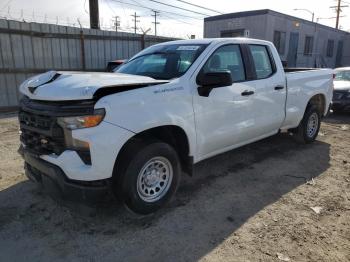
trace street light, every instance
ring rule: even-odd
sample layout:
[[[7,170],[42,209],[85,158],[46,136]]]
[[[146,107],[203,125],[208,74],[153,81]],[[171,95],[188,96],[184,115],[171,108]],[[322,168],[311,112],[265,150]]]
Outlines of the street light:
[[[297,11],[305,11],[311,14],[312,16],[312,22],[314,22],[314,14],[315,16],[314,12],[311,11],[307,9],[299,9],[297,8],[292,10]]]

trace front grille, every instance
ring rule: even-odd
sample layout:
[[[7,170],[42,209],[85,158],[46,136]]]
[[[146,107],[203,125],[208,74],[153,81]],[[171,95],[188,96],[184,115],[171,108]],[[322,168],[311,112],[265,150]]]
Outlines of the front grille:
[[[19,111],[19,118],[21,133],[21,141],[25,146],[29,150],[36,154],[49,154],[54,153],[58,155],[62,153],[65,149],[64,134],[63,129],[58,125],[55,117],[44,116],[31,112]]]
[[[49,154],[54,153],[58,155],[62,153],[64,150],[64,139],[62,138],[54,138],[40,134],[35,132],[29,131],[25,129],[21,129],[22,133],[21,134],[21,141],[25,146],[27,148],[37,154]]]
[[[58,117],[64,117],[77,116],[91,114],[94,112],[95,101],[91,100],[67,101],[49,101],[33,100],[26,96],[24,96],[20,102],[20,111],[18,116],[19,118],[21,133],[21,142],[25,145],[25,149],[39,155],[55,153],[56,155],[60,155],[65,150],[69,149],[69,137],[65,142],[65,133],[62,127],[58,125],[57,120]],[[92,162],[86,153],[82,152],[81,157],[84,162]]]
[[[50,126],[51,127],[53,122],[52,118],[45,116],[36,115],[31,113],[27,113],[27,112],[22,111],[20,112],[19,113],[19,118],[20,124],[25,125],[28,127],[38,128],[41,129],[46,130],[50,130]]]

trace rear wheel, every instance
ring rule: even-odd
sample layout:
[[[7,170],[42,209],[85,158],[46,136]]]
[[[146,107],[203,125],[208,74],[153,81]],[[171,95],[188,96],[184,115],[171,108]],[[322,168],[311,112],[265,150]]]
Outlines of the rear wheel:
[[[296,140],[301,143],[309,143],[314,142],[318,134],[320,128],[321,118],[320,113],[316,107],[312,105],[311,105],[307,107],[306,111],[302,120],[297,128],[294,133]]]
[[[133,146],[134,149],[127,152],[128,156],[125,159],[124,167],[118,175],[120,176],[118,188],[120,196],[127,207],[134,212],[142,214],[148,214],[156,211],[167,203],[175,193],[179,183],[181,171],[180,163],[176,151],[169,145],[165,143],[157,141],[146,143],[141,141],[137,147]]]

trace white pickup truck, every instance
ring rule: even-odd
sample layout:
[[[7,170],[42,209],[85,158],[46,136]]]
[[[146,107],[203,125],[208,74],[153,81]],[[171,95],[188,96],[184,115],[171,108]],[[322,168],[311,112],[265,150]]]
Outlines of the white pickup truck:
[[[321,118],[326,115],[332,99],[333,85],[333,70],[295,69],[284,70],[278,54],[272,43],[259,40],[239,38],[220,39],[186,40],[163,43],[147,48],[130,59],[113,73],[49,72],[28,79],[19,87],[23,97],[19,114],[21,133],[21,146],[19,150],[25,160],[25,168],[28,178],[69,199],[95,200],[112,191],[126,206],[135,212],[143,214],[154,212],[166,203],[175,194],[182,172],[192,174],[193,164],[213,156],[276,134],[286,129],[300,141],[306,143],[314,141],[319,131]]]

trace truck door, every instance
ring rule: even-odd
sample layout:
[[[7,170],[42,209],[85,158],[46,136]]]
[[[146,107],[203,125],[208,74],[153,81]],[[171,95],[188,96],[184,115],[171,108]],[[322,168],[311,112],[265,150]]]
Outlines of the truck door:
[[[200,70],[196,77],[200,74],[225,70],[229,70],[233,80],[233,84],[226,86],[212,89],[208,96],[201,96],[195,88],[194,101],[193,99],[197,139],[197,153],[200,159],[206,158],[229,149],[235,145],[243,144],[247,140],[251,139],[255,123],[253,100],[254,88],[248,80],[242,57],[240,45],[236,44],[228,44],[217,48],[207,60]]]
[[[270,135],[274,133],[277,133],[285,117],[286,87],[285,75],[281,65],[278,69],[270,48],[266,45],[248,45],[248,50],[252,58],[253,64],[252,62],[253,70],[255,73],[256,80],[251,82],[255,89],[255,94],[253,98],[253,105],[255,116],[255,121],[256,125],[255,129],[256,133],[253,135],[256,137],[260,137]],[[278,57],[277,52],[274,57]]]

